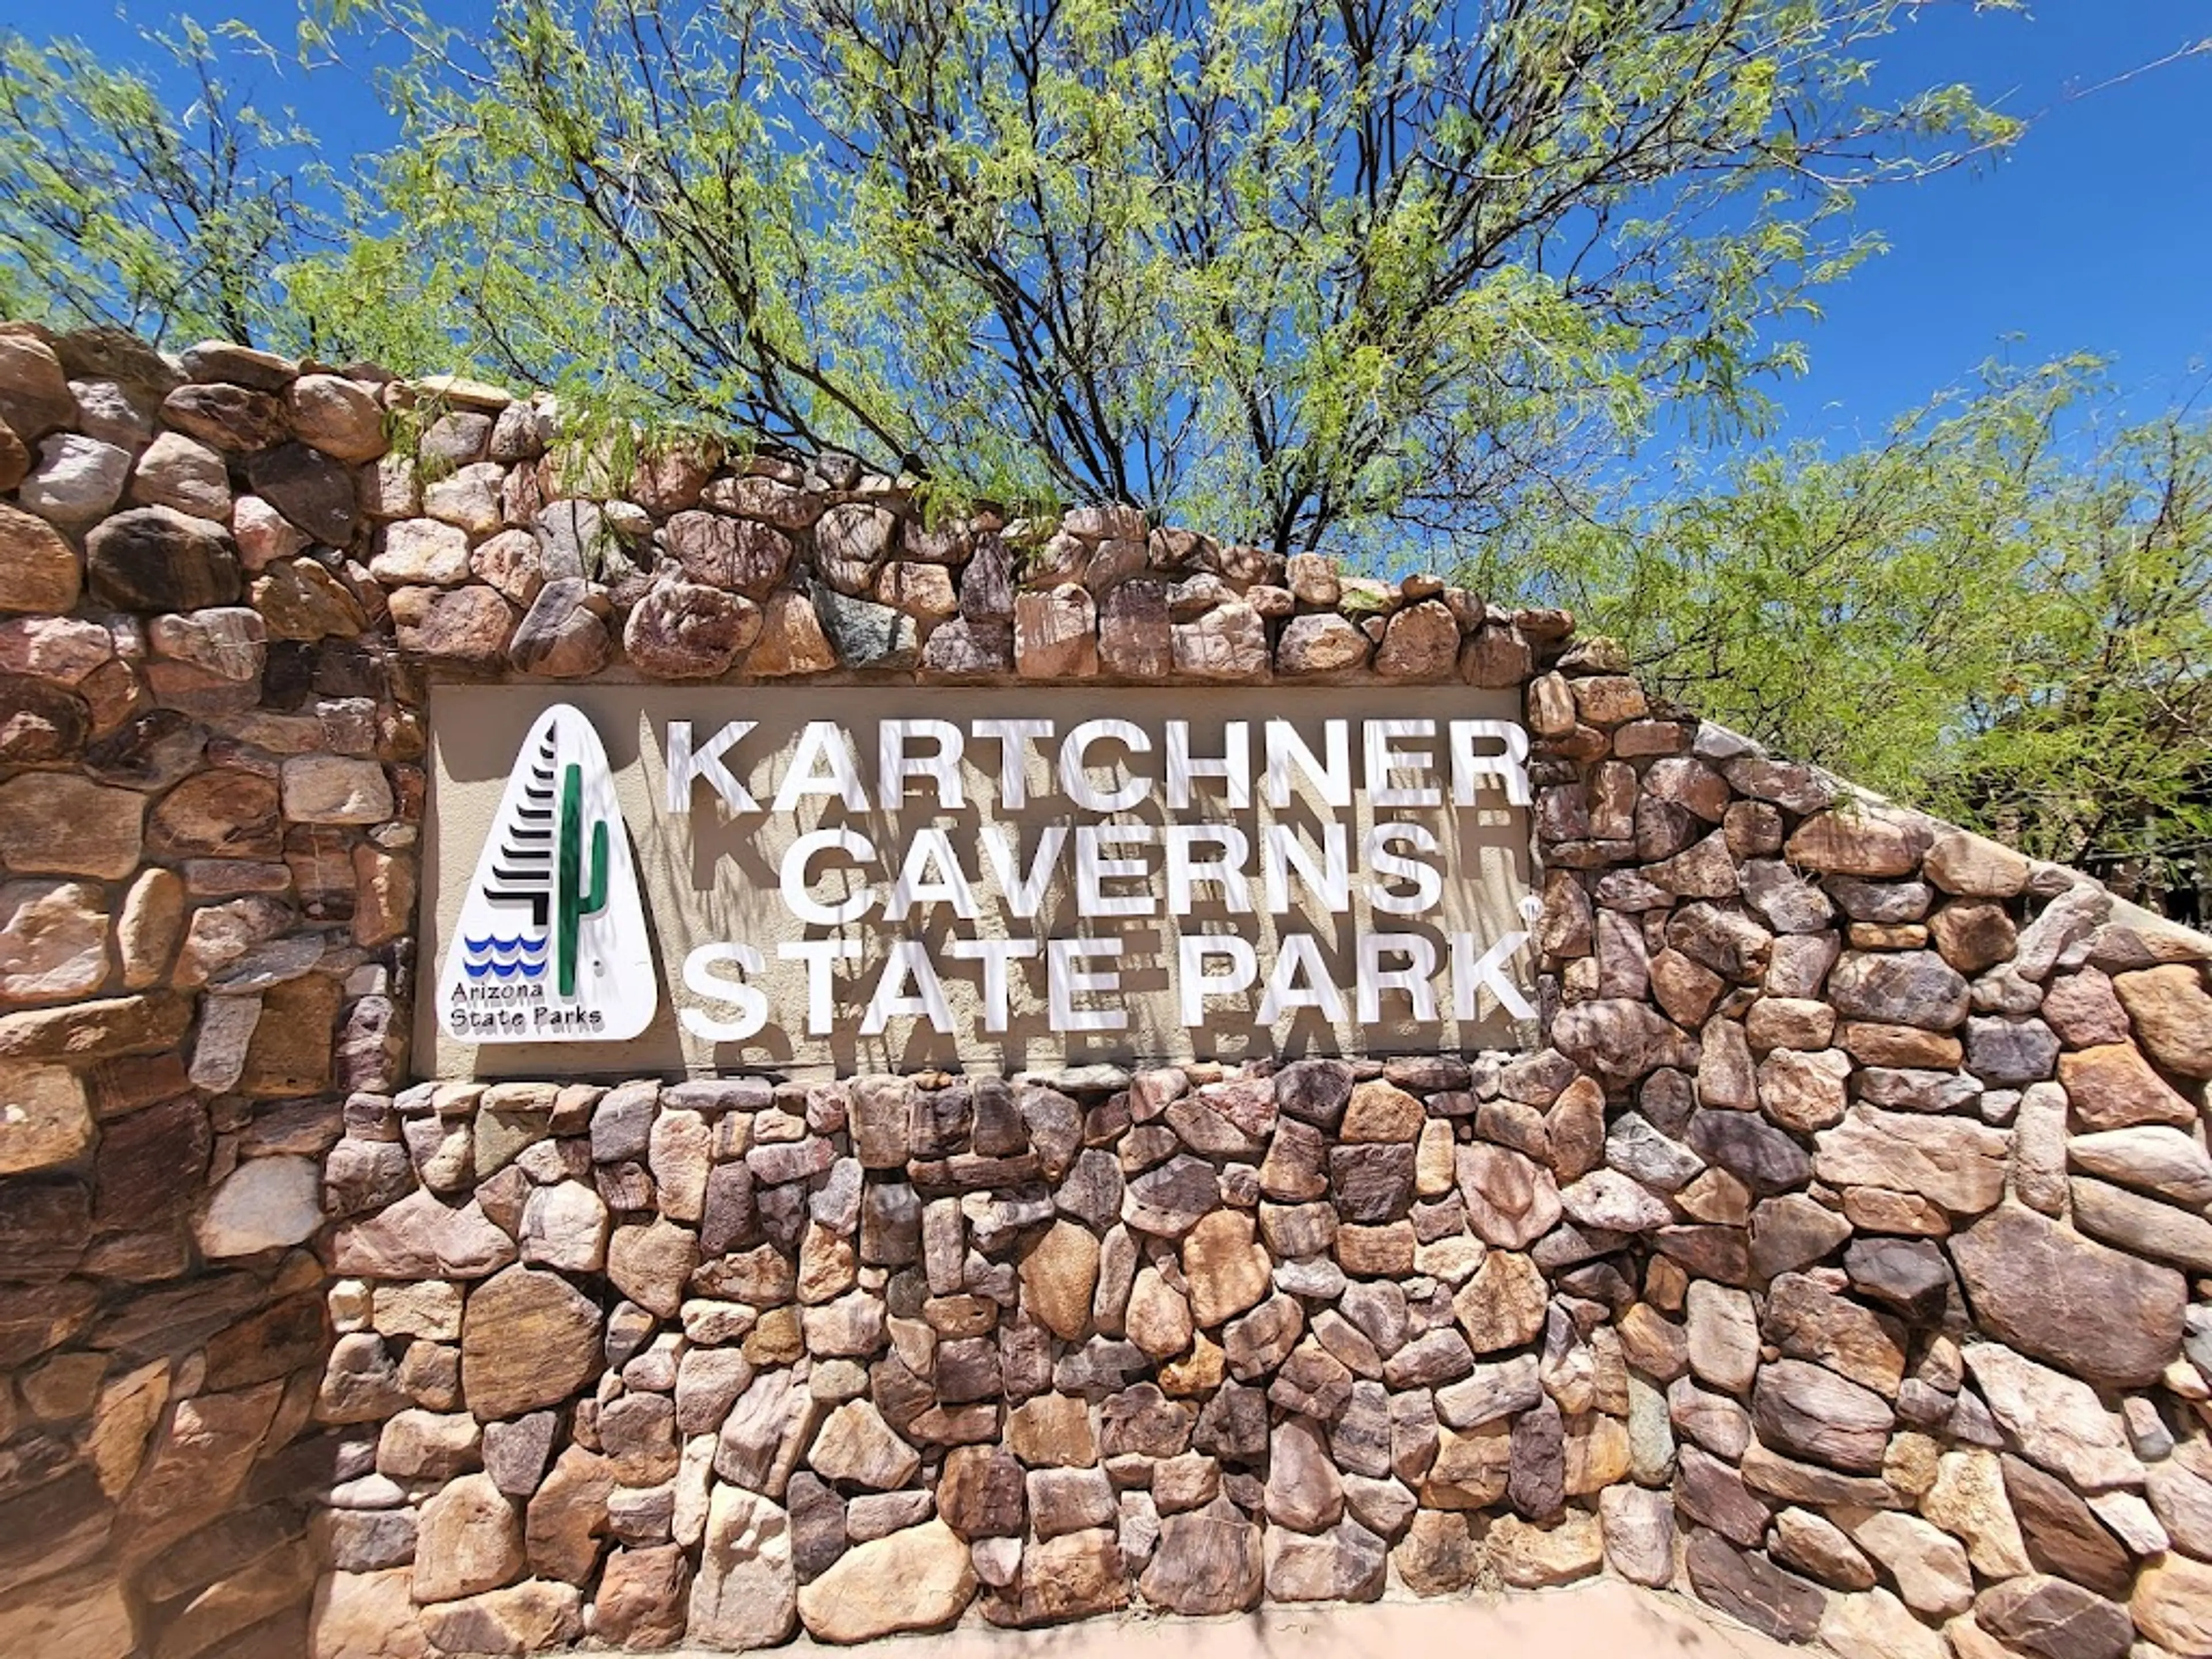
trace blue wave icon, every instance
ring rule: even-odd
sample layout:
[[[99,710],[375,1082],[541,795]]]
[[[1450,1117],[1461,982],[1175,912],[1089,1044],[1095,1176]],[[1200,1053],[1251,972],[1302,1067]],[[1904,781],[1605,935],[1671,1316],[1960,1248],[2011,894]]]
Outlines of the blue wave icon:
[[[488,973],[503,980],[512,978],[519,973],[525,978],[535,980],[544,975],[546,965],[543,961],[533,963],[519,961],[512,963],[489,961],[483,963],[465,959],[463,965],[465,972],[472,979],[483,979]]]
[[[470,978],[480,980],[489,975],[505,981],[520,976],[532,981],[544,976],[547,964],[546,954],[550,933],[532,937],[500,938],[495,933],[479,939],[464,936],[464,970]]]
[[[502,939],[495,934],[481,939],[464,939],[465,948],[471,954],[542,956],[550,935],[542,935],[533,939],[519,935],[512,939]]]

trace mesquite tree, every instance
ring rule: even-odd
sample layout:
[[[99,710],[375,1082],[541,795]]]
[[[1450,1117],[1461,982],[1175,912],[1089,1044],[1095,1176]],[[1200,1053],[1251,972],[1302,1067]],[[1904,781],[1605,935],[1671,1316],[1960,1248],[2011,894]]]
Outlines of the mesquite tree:
[[[1464,574],[1481,591],[1534,592],[1573,606],[1587,627],[1621,636],[1645,683],[1792,755],[2101,877],[2171,913],[2202,921],[2212,896],[2212,417],[2186,403],[2147,419],[2129,416],[2094,361],[2072,358],[2029,370],[1990,369],[1981,385],[1935,401],[1862,450],[1831,457],[1809,446],[1753,456],[1611,526],[1547,524],[1497,541]]]
[[[702,421],[799,448],[839,447],[922,476],[949,496],[1127,501],[1273,547],[1395,553],[1509,521],[1532,499],[1578,500],[1596,461],[1663,410],[1727,428],[1757,416],[1762,374],[1790,356],[1760,332],[1869,250],[1848,215],[1864,187],[2002,143],[2015,130],[1950,86],[1884,103],[1867,90],[1869,54],[1917,9],[1904,0],[501,0],[488,25],[445,26],[425,0],[339,0],[313,50],[399,57],[382,80],[397,142],[361,164],[331,218],[343,247],[291,256],[264,333],[414,368],[456,360],[650,421]]]

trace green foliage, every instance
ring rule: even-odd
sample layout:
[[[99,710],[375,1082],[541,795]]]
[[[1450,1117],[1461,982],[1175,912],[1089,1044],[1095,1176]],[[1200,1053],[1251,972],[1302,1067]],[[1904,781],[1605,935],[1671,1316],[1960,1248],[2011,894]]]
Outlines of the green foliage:
[[[1586,626],[1621,637],[1646,682],[1708,716],[1876,789],[2157,896],[2212,889],[2212,419],[2185,407],[2147,422],[2125,421],[2092,362],[2075,358],[2027,372],[1990,369],[1975,396],[1941,399],[1864,451],[1831,459],[1808,447],[1757,455],[1729,469],[1715,489],[1679,492],[1618,526],[1556,522],[1501,540],[1464,573],[1486,592],[1522,592],[1574,606]]]
[[[544,386],[616,421],[707,422],[765,442],[854,450],[877,467],[925,475],[942,501],[1122,500],[1285,551],[1322,545],[1382,560],[1422,554],[1546,498],[1584,496],[1590,468],[1667,409],[1716,433],[1757,427],[1763,378],[1795,360],[1759,332],[1871,249],[1849,217],[1863,188],[2006,142],[2016,130],[1951,87],[1881,106],[1867,91],[1869,52],[1918,8],[1904,0],[499,0],[489,21],[447,27],[425,0],[329,0],[301,38],[307,57],[397,60],[380,82],[399,137],[349,175],[331,248],[257,245],[248,263],[276,276],[296,334],[406,370],[451,366]],[[86,236],[81,279],[143,313],[145,277],[112,270]],[[107,113],[76,109],[70,118],[113,142]]]
[[[62,325],[109,324],[182,343],[212,336],[252,343],[304,344],[303,317],[285,301],[288,270],[324,240],[329,228],[303,203],[301,187],[318,179],[313,137],[287,112],[259,108],[234,78],[275,70],[248,34],[232,29],[219,38],[182,18],[170,34],[146,34],[146,46],[190,91],[174,108],[145,75],[100,64],[84,46],[64,40],[41,48],[12,32],[0,32],[0,314]]]

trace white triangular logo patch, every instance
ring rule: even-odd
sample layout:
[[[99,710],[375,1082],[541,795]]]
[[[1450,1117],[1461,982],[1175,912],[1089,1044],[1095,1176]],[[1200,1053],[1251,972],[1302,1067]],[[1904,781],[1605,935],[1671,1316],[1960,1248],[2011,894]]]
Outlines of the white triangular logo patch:
[[[548,708],[529,731],[518,753],[447,950],[437,993],[439,1022],[456,1038],[475,1043],[621,1041],[635,1037],[651,1023],[658,1005],[657,977],[627,835],[604,748],[588,719],[571,705]]]

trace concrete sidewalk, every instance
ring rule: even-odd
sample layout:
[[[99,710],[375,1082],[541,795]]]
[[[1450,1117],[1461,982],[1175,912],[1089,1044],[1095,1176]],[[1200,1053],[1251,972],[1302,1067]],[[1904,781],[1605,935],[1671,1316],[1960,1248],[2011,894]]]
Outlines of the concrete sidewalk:
[[[792,1646],[821,1654],[864,1651],[872,1659],[1765,1659],[1808,1653],[1773,1642],[1683,1597],[1640,1589],[1617,1579],[1596,1579],[1559,1590],[1357,1605],[1267,1606],[1252,1613],[1215,1620],[1109,1616],[1031,1631],[1004,1631],[975,1623],[943,1634],[884,1638],[861,1650],[830,1648],[802,1638]],[[717,1659],[703,1651],[681,1650],[668,1659]]]

